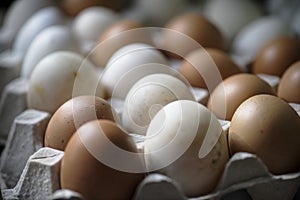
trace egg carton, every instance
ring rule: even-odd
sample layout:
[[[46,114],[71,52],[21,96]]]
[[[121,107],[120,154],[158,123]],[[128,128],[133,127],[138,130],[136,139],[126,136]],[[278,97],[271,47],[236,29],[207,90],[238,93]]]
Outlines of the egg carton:
[[[1,184],[2,196],[3,199],[81,199],[80,195],[71,191],[59,190],[59,172],[60,162],[63,157],[64,152],[46,147],[42,147],[43,136],[45,129],[50,117],[48,113],[35,110],[26,110],[15,119],[10,132],[5,149],[2,154],[0,171],[2,180]],[[211,199],[250,199],[298,199],[300,194],[295,195],[300,186],[300,173],[294,173],[275,176],[269,173],[266,167],[255,155],[247,153],[236,153],[229,161],[226,166],[222,177],[215,191],[210,194],[192,199],[206,200]],[[147,176],[139,185],[132,200],[161,199],[185,200],[189,199],[181,192],[175,181],[161,174],[154,173]],[[143,147],[143,140],[139,137],[134,137],[140,149]],[[228,130],[230,122],[226,121],[220,121],[224,130]]]

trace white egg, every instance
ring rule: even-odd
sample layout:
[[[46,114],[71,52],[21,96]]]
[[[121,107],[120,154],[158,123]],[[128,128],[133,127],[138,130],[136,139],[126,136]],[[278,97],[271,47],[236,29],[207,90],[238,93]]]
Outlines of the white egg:
[[[149,45],[140,43],[135,43],[133,44],[127,45],[116,51],[110,59],[105,69],[101,78],[101,83],[110,97],[124,99],[129,91],[136,81],[145,76],[151,74],[158,73],[177,74],[171,68],[167,60],[162,53],[153,47]]]
[[[53,25],[62,24],[64,20],[64,17],[62,13],[58,8],[54,7],[48,7],[42,9],[35,14],[27,20],[18,33],[18,34],[13,45],[13,50],[19,53],[24,54],[35,37],[43,30],[48,27]]]
[[[207,1],[204,7],[204,12],[207,17],[214,23],[218,26],[225,36],[230,40],[234,37],[237,32],[244,26],[250,22],[258,18],[262,13],[260,8],[256,2],[249,0],[213,0]]]
[[[136,2],[135,9],[141,12],[146,21],[153,25],[161,26],[163,25],[174,16],[178,14],[183,11],[184,5],[185,7],[186,1],[184,0],[150,0],[152,1],[146,0],[137,0]]]
[[[229,157],[226,135],[223,131],[221,126],[216,117],[204,106],[196,102],[185,100],[179,100],[168,104],[157,113],[151,122],[147,131],[144,149],[145,159],[147,170],[152,171],[157,171],[168,176],[178,183],[179,186],[187,196],[193,197],[198,196],[212,192],[215,188],[221,176]]]
[[[237,35],[234,40],[232,44],[232,50],[234,54],[242,56],[246,56],[250,62],[253,61],[257,54],[264,45],[270,41],[278,37],[285,35],[290,35],[292,32],[289,23],[282,19],[278,17],[274,16],[266,16],[268,17],[263,17],[256,20],[252,22],[242,29]]]
[[[187,100],[191,100],[195,101],[194,97],[187,85],[177,78],[173,76],[166,74],[153,74],[144,77],[137,82],[133,86],[126,97],[123,109],[122,122],[124,128],[129,132],[138,134],[145,135],[149,124],[151,120],[160,109],[167,104],[174,101],[183,99]]]
[[[93,95],[101,97],[103,96],[103,92],[98,87],[98,77],[93,65],[87,60],[80,55],[76,53],[65,51],[59,51],[48,55],[41,60],[37,65],[31,75],[29,83],[29,88],[27,98],[28,107],[35,109],[54,113],[60,105],[73,97],[84,95]]]
[[[84,10],[77,15],[74,20],[72,26],[74,33],[80,42],[85,43],[85,42],[90,43],[95,43],[99,38],[99,37],[105,30],[107,28],[111,25],[118,20],[118,18],[117,14],[113,11],[107,8],[101,7],[91,7]]]
[[[52,26],[47,28],[39,33],[30,45],[26,54],[25,55],[22,67],[21,76],[27,78],[29,78],[33,70],[37,64],[42,58],[51,53],[62,50],[69,51],[79,52],[79,46],[76,41],[70,29],[65,26],[58,25]]]
[[[9,45],[5,47],[9,47],[17,34],[19,30],[30,17],[36,12],[42,8],[53,5],[57,4],[57,2],[52,0],[42,0],[44,1],[36,0],[26,0],[28,1],[21,0],[17,0],[10,6],[6,13],[0,33],[0,43],[3,45]]]

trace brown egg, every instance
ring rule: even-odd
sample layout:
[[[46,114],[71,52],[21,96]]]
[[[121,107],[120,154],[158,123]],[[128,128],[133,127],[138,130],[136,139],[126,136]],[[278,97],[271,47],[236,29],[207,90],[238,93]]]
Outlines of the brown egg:
[[[89,121],[100,119],[106,119],[114,121],[116,116],[115,112],[113,109],[106,101],[99,97],[93,96],[81,96],[71,99],[66,102],[55,112],[51,118],[46,130],[44,141],[44,146],[54,148],[60,150],[64,150],[68,142],[71,137],[76,131],[80,126]]]
[[[63,10],[68,14],[72,16],[75,16],[83,10],[89,7],[96,6],[102,6],[107,7],[114,10],[118,10],[125,6],[128,1],[129,0],[109,0],[111,1],[103,0],[63,0],[61,4]]]
[[[225,40],[220,31],[205,17],[193,12],[189,12],[178,16],[172,19],[166,24],[165,28],[173,30],[174,31],[163,31],[162,36],[162,49],[163,49],[173,54],[173,56],[180,57],[184,56],[196,48],[199,48],[199,46],[195,46],[186,41],[185,37],[189,37],[194,40],[202,46],[205,47],[215,48],[225,50]],[[182,54],[179,56],[175,54],[177,54]]]
[[[137,153],[137,149],[134,142],[131,137],[122,130],[113,122],[106,120],[96,120],[87,123],[80,127],[70,140],[66,148],[61,167],[61,174],[60,176],[62,189],[69,189],[78,192],[83,196],[85,200],[120,199],[124,200],[131,199],[138,184],[140,183],[144,176],[142,173],[134,173],[116,170],[120,167],[116,164],[121,164],[131,166],[137,165],[140,167],[144,166],[140,157],[132,157],[128,160],[122,156],[122,152]],[[117,163],[113,166],[107,165],[106,160]]]
[[[126,45],[133,43],[145,43],[150,44],[151,42],[150,35],[147,34],[145,30],[139,29],[143,27],[143,24],[137,21],[129,20],[122,20],[117,22],[108,28],[99,39],[98,44],[91,53],[90,58],[94,64],[101,67],[105,67],[107,63],[110,58],[117,50]]]
[[[260,73],[281,76],[288,67],[293,63],[300,59],[300,40],[296,38],[290,37],[280,37],[280,38],[273,40],[265,46],[263,48],[258,55],[254,63],[253,68],[253,72],[257,74]]]
[[[182,61],[179,71],[189,82],[192,86],[202,88],[208,88],[212,91],[221,81],[221,80],[226,78],[234,74],[241,73],[240,69],[226,53],[220,50],[207,48],[208,49],[198,49],[193,51],[187,55],[185,60]]]
[[[299,61],[295,63],[286,70],[282,77],[278,87],[278,96],[283,99],[287,101],[287,102],[296,103],[300,104],[300,61]]]
[[[231,120],[234,113],[240,104],[247,99],[252,96],[260,94],[266,94],[275,95],[275,93],[270,85],[255,75],[251,74],[241,73],[243,74],[237,74],[227,78],[215,88],[210,97],[208,103],[208,109],[212,111],[218,118],[222,119]]]
[[[248,152],[256,154],[266,165],[271,173],[280,174],[299,171],[300,167],[300,119],[296,112],[283,100],[275,96],[263,94],[254,96],[248,99],[241,104],[236,111],[233,116],[229,130],[229,145],[231,153],[233,154],[237,152]]]

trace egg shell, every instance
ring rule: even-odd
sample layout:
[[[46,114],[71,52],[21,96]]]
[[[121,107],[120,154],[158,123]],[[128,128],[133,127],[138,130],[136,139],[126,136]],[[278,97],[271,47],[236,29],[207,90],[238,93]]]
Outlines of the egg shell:
[[[130,44],[123,47],[113,54],[108,63],[103,73],[100,81],[105,90],[109,97],[124,99],[129,91],[136,81],[145,76],[150,74],[159,73],[176,74],[170,67],[168,61],[161,52],[156,49],[152,46],[146,44],[138,43],[133,43],[135,44]]]
[[[282,77],[278,87],[278,97],[279,97],[289,102],[296,103],[300,104],[300,89],[299,91],[300,85],[300,61],[298,61],[291,65],[285,72]]]
[[[248,0],[211,0],[206,2],[204,5],[204,13],[212,22],[216,24],[218,28],[222,31],[223,35],[230,41],[242,27],[261,16],[262,12],[260,7],[257,2]]]
[[[262,48],[263,46],[275,38],[292,34],[291,28],[288,22],[276,16],[266,16],[255,20],[247,25],[241,29],[232,42],[231,49],[233,53],[238,55],[247,56],[248,63],[250,63],[254,60],[258,53]]]
[[[26,52],[22,66],[21,75],[22,77],[29,78],[33,70],[40,60],[47,55],[56,51],[70,51],[79,52],[79,46],[77,42],[69,29],[65,26],[61,26],[57,25],[58,26],[51,26],[40,32],[34,39],[30,45],[27,52]]]
[[[276,95],[274,91],[270,85],[266,82],[255,75],[251,74],[241,73],[243,74],[238,74],[231,76],[226,79],[216,87],[210,96],[207,107],[220,119],[231,120],[234,113],[241,103],[252,96],[260,94],[265,94]]]
[[[173,17],[179,14],[184,10],[186,2],[185,0],[163,0],[165,1],[157,0],[151,0],[153,1],[145,0],[137,0],[139,1],[135,1],[135,3],[133,7],[140,12],[145,19],[146,22],[151,26],[158,26],[162,27],[166,23]]]
[[[62,189],[71,189],[81,194],[86,200],[103,199],[132,199],[135,190],[140,181],[143,179],[144,175],[140,173],[130,173],[116,170],[102,163],[101,160],[97,160],[94,154],[92,154],[87,144],[94,149],[94,153],[101,154],[113,160],[122,159],[119,155],[113,152],[102,139],[105,137],[122,150],[132,152],[137,152],[135,144],[131,137],[121,130],[115,123],[105,120],[89,122],[80,127],[72,137],[67,146],[64,155],[61,166],[61,185]],[[141,165],[141,160],[130,160],[131,164]]]
[[[123,109],[122,118],[122,124],[125,129],[129,132],[138,134],[145,135],[149,124],[158,111],[164,106],[169,103],[174,101],[183,99],[187,100],[191,100],[195,101],[194,97],[187,85],[180,80],[173,76],[166,74],[152,74],[145,77],[136,82],[130,90],[126,97]]]
[[[185,100],[179,100],[168,104],[161,109],[155,116],[151,122],[147,131],[144,150],[147,169],[151,171],[155,170],[172,178],[179,186],[182,191],[189,197],[194,197],[207,194],[215,189],[229,156],[226,137],[219,122],[213,114],[206,108],[202,105],[196,102]]]
[[[273,40],[266,44],[261,50],[258,54],[253,65],[253,72],[256,73],[271,74],[269,75],[281,76],[289,66],[298,60],[300,60],[300,40],[297,38],[291,37],[285,36],[287,37],[280,37]]]
[[[53,148],[64,151],[65,148],[69,140],[79,127],[87,122],[94,120],[101,119],[105,119],[113,121],[119,122],[119,119],[116,114],[113,108],[103,99],[99,97],[93,96],[80,96],[71,99],[64,103],[53,115],[50,120],[46,130],[44,141],[44,146]]]
[[[205,17],[195,12],[188,12],[177,16],[171,19],[165,26],[166,29],[171,29],[177,32],[163,31],[161,36],[162,38],[162,49],[166,50],[171,53],[179,51],[181,55],[172,54],[173,56],[178,57],[186,55],[190,52],[194,50],[194,47],[189,45],[181,38],[183,33],[186,36],[191,38],[201,45],[201,46],[206,47],[221,49],[225,49],[225,40],[222,35],[220,31]]]
[[[232,60],[228,54],[218,49],[207,48],[205,49],[197,49],[188,54],[181,64],[179,70],[182,75],[187,79],[192,86],[207,89],[209,85],[211,91],[224,79],[234,74],[241,73],[239,66]]]
[[[300,119],[296,111],[289,106],[289,104],[277,97],[271,95],[261,94],[249,98],[240,105],[233,116],[229,130],[229,135],[228,135],[231,154],[238,152],[249,152],[257,155],[264,163],[272,174],[281,174],[294,172],[298,172],[300,167],[300,134]]]
[[[121,20],[113,24],[109,27],[106,30],[100,37],[97,44],[91,53],[90,58],[97,66],[101,67],[105,67],[111,56],[119,49],[124,46],[128,45],[132,43],[144,43],[151,44],[151,40],[150,35],[145,32],[147,31],[140,30],[143,26],[141,22],[130,20],[124,19],[126,20]]]
[[[114,10],[118,10],[122,8],[127,2],[128,4],[128,0],[112,0],[108,1],[104,0],[64,0],[61,2],[61,6],[64,11],[68,14],[72,16],[76,16],[77,15],[82,11],[90,7],[99,6],[107,7]]]
[[[56,3],[55,1],[51,0],[37,1],[39,0],[27,0],[29,1],[17,0],[19,1],[14,1],[7,10],[4,18],[3,21],[0,33],[0,42],[3,42],[12,43],[14,39],[18,32],[27,20],[34,14],[41,9],[45,7],[55,5]]]
[[[83,43],[86,42],[94,43],[100,36],[104,31],[107,28],[112,24],[117,21],[118,17],[116,13],[110,9],[98,6],[94,6],[96,7],[90,7],[86,9],[85,9],[79,14],[75,17],[72,25],[72,29],[76,37],[79,41]]]
[[[54,25],[63,24],[64,22],[64,16],[60,10],[58,8],[54,7],[47,7],[40,10],[28,19],[24,25],[22,27],[18,33],[15,39],[13,46],[13,50],[19,53],[24,54],[25,54],[28,49],[29,46],[33,40],[41,31],[50,26]]]
[[[59,51],[48,55],[39,62],[32,73],[29,82],[29,87],[27,97],[27,103],[29,108],[36,109],[53,113],[65,102],[75,96],[88,95],[93,95],[101,97],[104,95],[103,91],[98,86],[98,77],[94,66],[87,60],[77,53],[65,51]]]

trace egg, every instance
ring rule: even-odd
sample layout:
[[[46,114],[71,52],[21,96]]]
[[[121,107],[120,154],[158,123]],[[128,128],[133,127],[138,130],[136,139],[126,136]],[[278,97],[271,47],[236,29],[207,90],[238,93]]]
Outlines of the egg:
[[[104,31],[107,28],[118,20],[118,17],[116,13],[110,9],[98,6],[94,6],[96,7],[90,7],[85,9],[78,14],[74,19],[72,25],[72,29],[76,37],[82,44],[82,45],[86,45],[93,46],[94,44],[100,36]]]
[[[287,101],[288,102],[296,103],[300,104],[300,89],[299,91],[300,85],[300,61],[298,61],[290,66],[284,73],[279,84],[278,89],[278,97],[279,97]]]
[[[121,199],[128,200],[132,199],[134,193],[136,188],[144,176],[143,173],[137,173],[125,171],[120,171],[118,167],[127,166],[133,166],[144,167],[141,158],[137,156],[130,159],[123,157],[123,152],[127,152],[129,154],[137,154],[137,150],[133,139],[114,123],[106,120],[95,120],[82,125],[72,137],[66,147],[64,156],[62,160],[60,177],[62,189],[69,189],[77,192],[81,194],[85,200],[106,199]],[[109,160],[116,163],[115,165],[108,165],[105,161]]]
[[[97,6],[102,6],[107,7],[111,9],[118,10],[122,8],[127,2],[128,4],[128,0],[112,0],[108,1],[102,0],[64,0],[61,2],[61,6],[63,10],[67,13],[72,16],[75,16],[85,9],[90,7]]]
[[[218,49],[207,48],[205,49],[197,49],[193,51],[186,56],[185,60],[183,60],[179,68],[180,73],[187,79],[192,86],[206,89],[209,88],[211,92],[222,80],[234,74],[241,73],[239,66],[232,60],[228,54]]]
[[[64,16],[60,10],[58,8],[54,7],[47,7],[40,10],[28,19],[24,25],[22,27],[18,33],[13,44],[13,50],[18,53],[25,54],[28,49],[29,46],[33,40],[41,31],[50,26],[54,25],[63,24],[64,22]]]
[[[189,37],[194,40],[202,46],[207,47],[221,49],[225,49],[225,41],[220,31],[205,17],[197,13],[192,12],[188,12],[177,16],[171,19],[165,26],[166,30],[162,31],[161,38],[161,45],[162,49],[172,53],[173,56],[177,57],[181,57],[186,55],[195,49],[195,47],[190,45],[184,41],[184,37]],[[171,29],[173,31],[170,31],[167,29]]]
[[[262,15],[262,10],[257,2],[249,0],[211,0],[205,2],[204,7],[204,12],[207,17],[213,22],[214,22],[226,37],[229,42],[243,26],[258,18]]]
[[[145,135],[149,124],[151,120],[162,107],[171,102],[183,99],[196,101],[194,97],[187,85],[177,78],[173,76],[166,74],[152,74],[145,77],[136,82],[130,90],[126,97],[123,109],[122,118],[122,124],[125,129],[129,132],[138,134]]]
[[[276,38],[283,36],[291,35],[292,31],[290,25],[284,20],[276,16],[266,16],[255,20],[244,27],[240,30],[234,39],[231,46],[232,53],[242,56],[246,56],[247,62],[250,63],[254,60],[258,53],[262,48],[266,44]]]
[[[75,96],[88,95],[93,95],[103,97],[104,93],[98,86],[98,77],[94,66],[87,60],[86,60],[80,55],[76,53],[67,51],[59,51],[50,54],[45,57],[37,64],[30,77],[27,95],[27,104],[29,108],[45,111],[53,113],[65,102]]]
[[[0,41],[1,47],[7,48],[11,48],[10,47],[18,32],[21,28],[31,16],[41,9],[48,6],[52,6],[58,3],[52,0],[46,0],[42,1],[32,0],[24,1],[18,0],[20,1],[14,1],[10,6],[5,12],[5,14],[0,31]]]
[[[241,73],[243,74],[238,74],[231,76],[227,78],[215,88],[210,96],[207,107],[220,119],[224,119],[230,121],[234,113],[241,103],[252,96],[260,94],[266,94],[275,95],[275,93],[270,85],[266,82],[255,75],[251,74]]]
[[[100,82],[109,97],[124,99],[129,91],[136,81],[145,76],[150,74],[159,73],[176,74],[170,67],[168,61],[161,52],[156,49],[152,46],[146,44],[138,43],[134,43],[125,46],[115,52],[108,62],[102,75]]]
[[[39,33],[34,39],[30,45],[27,52],[26,52],[22,66],[21,72],[21,76],[28,79],[32,72],[35,67],[40,60],[47,55],[56,51],[63,51],[61,50],[79,52],[79,47],[75,39],[70,30],[65,26],[57,25],[53,26],[47,28]]]
[[[97,66],[104,67],[106,66],[108,61],[113,54],[119,49],[124,46],[128,45],[132,43],[146,43],[151,44],[151,39],[149,34],[147,34],[146,30],[141,29],[143,26],[141,22],[130,20],[124,19],[126,20],[121,20],[108,27],[104,33],[100,37],[97,44],[94,48],[90,55],[90,58]]]
[[[265,94],[261,94],[252,97],[243,102],[236,111],[233,116],[229,130],[229,145],[231,154],[238,152],[249,152],[257,155],[268,168],[271,173],[276,174],[281,174],[293,172],[298,172],[300,168],[300,134],[300,118],[288,103],[275,96]]]
[[[185,100],[179,100],[168,104],[161,109],[154,117],[151,122],[147,131],[144,149],[146,167],[150,171],[156,171],[165,174],[174,180],[185,194],[190,197],[194,197],[206,194],[213,191],[217,185],[229,156],[226,136],[220,124],[214,115],[206,108],[197,102]]]
[[[69,140],[79,127],[87,122],[98,119],[105,119],[120,122],[113,108],[103,99],[99,97],[93,96],[79,96],[73,98],[69,100],[59,107],[60,108],[54,113],[49,122],[45,133],[44,146],[53,148],[64,151],[65,148]]]
[[[151,0],[152,1],[146,0],[135,0],[133,6],[135,10],[140,12],[142,16],[145,20],[150,26],[161,27],[166,23],[173,17],[181,13],[184,9],[186,4],[185,0]]]
[[[259,73],[268,74],[277,76],[281,76],[290,65],[300,59],[300,39],[286,36],[284,37],[277,38],[266,44],[259,53],[255,60],[253,67],[253,72],[258,74]]]

